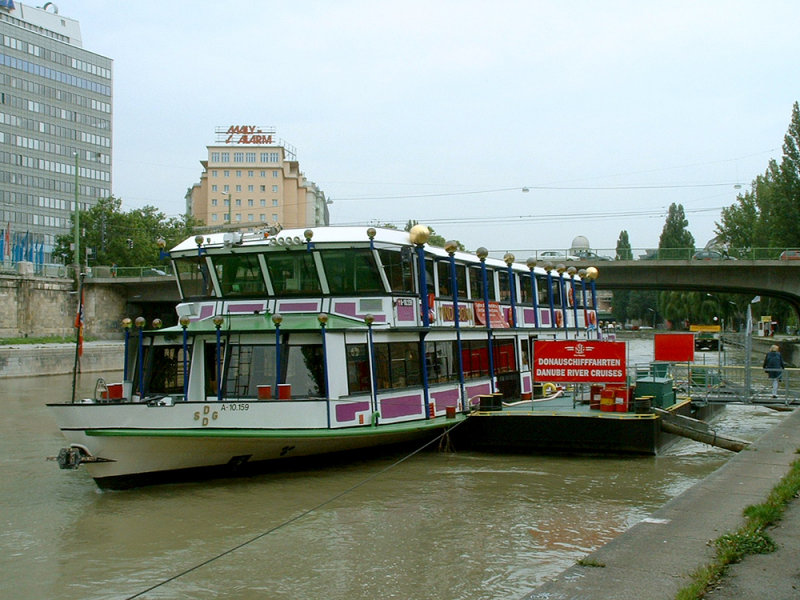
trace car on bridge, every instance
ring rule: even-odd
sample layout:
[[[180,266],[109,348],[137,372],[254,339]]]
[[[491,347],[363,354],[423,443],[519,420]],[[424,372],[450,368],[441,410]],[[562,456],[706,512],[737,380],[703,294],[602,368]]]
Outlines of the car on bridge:
[[[730,257],[726,252],[722,252],[715,250],[704,249],[699,251],[692,255],[692,260],[737,260],[733,257]]]
[[[599,255],[593,251],[587,250],[578,250],[574,253],[578,260],[587,261],[610,261],[615,260],[609,256]]]
[[[554,262],[563,260],[570,261],[574,261],[581,260],[577,256],[570,254],[565,251],[546,251],[538,253],[537,258],[539,260],[545,261],[550,260],[554,261]]]
[[[800,250],[794,249],[789,249],[791,250],[786,250],[781,253],[779,257],[780,260],[800,260]]]

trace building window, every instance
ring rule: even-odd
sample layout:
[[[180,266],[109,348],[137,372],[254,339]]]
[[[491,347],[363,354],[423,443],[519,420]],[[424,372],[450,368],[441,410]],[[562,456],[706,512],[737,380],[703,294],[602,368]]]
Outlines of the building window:
[[[249,192],[253,192],[254,190],[254,185],[250,184],[249,186],[248,184],[248,190]]]
[[[261,200],[260,198],[260,206],[264,207],[265,205],[266,207],[266,200],[262,198]]]
[[[254,177],[254,172],[253,170],[249,170],[248,173],[248,177]]]
[[[266,177],[266,171],[262,170],[260,173],[261,178],[262,177]]]
[[[241,222],[241,214],[239,213],[236,214],[236,219],[234,219],[238,222]]]
[[[235,205],[237,206],[241,206],[241,199],[237,198],[235,201]]]
[[[212,215],[212,221],[217,221],[218,214],[214,213]]]
[[[218,186],[215,184],[213,184],[212,187],[212,192],[216,192],[218,191],[217,188]]]
[[[273,177],[274,178],[278,178],[279,176],[279,171],[275,170],[272,171]]]
[[[223,192],[227,193],[229,190],[230,186],[228,184],[224,184],[223,187]]]
[[[218,171],[216,170],[212,170],[211,172],[211,176],[215,178],[218,176]]]
[[[252,214],[248,214],[247,219],[249,222],[253,222],[254,220],[254,215]]]
[[[252,199],[248,199],[248,205],[249,207],[253,207],[254,205],[254,200]]]
[[[219,201],[215,198],[211,200],[211,205],[213,206],[217,206],[218,202]]]
[[[239,184],[235,185],[237,193],[242,191],[242,186]]]
[[[254,152],[247,152],[246,155],[245,159],[247,163],[255,163],[256,161],[256,153]]]
[[[242,152],[234,152],[233,155],[233,162],[236,163],[240,163],[244,162],[244,153]]]
[[[225,163],[230,162],[230,156],[228,152],[222,152],[221,154],[220,161]]]
[[[278,222],[278,215],[274,213],[273,212],[272,218],[273,222]]]
[[[227,222],[230,220],[230,215],[226,213],[226,214],[223,215],[223,220]]]
[[[278,205],[278,201],[277,199],[273,199],[272,202],[272,206],[277,207]]]
[[[261,192],[265,192],[266,190],[266,186],[264,185],[260,185],[260,190]]]
[[[263,213],[261,213],[260,216],[260,221],[263,222],[261,223],[266,222],[266,215]]]
[[[272,188],[273,193],[277,193],[278,191],[278,187],[277,185],[273,185]]]
[[[260,153],[260,162],[264,163],[269,162],[269,153],[265,152],[261,152],[263,153]]]
[[[223,172],[223,176],[225,177],[229,177],[230,175],[230,171],[228,170],[224,170]]]
[[[218,163],[220,160],[220,153],[218,152],[212,152],[211,155],[211,162],[216,163]]]

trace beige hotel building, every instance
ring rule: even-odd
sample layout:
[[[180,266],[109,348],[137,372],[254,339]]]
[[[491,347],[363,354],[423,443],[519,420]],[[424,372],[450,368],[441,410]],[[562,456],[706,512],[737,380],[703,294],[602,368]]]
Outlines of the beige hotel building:
[[[248,125],[233,125],[215,128],[215,145],[208,146],[207,160],[201,161],[203,172],[199,183],[193,185],[190,192],[189,213],[210,228],[258,229],[263,227],[280,226],[284,228],[299,228],[329,224],[328,203],[323,192],[301,172],[294,148],[277,137],[274,128]]]

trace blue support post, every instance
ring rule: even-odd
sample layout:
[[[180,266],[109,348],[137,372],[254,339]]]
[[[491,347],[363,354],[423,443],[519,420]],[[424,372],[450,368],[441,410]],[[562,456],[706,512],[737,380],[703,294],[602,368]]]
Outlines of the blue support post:
[[[561,293],[561,310],[563,321],[563,325],[565,332],[565,336],[568,340],[567,312],[566,290],[564,278],[562,273],[559,273],[559,285]]]
[[[493,343],[491,320],[489,308],[488,276],[485,261],[488,253],[484,254],[485,248],[479,248],[478,252],[480,252],[479,256],[481,267],[484,302],[485,323],[487,328],[488,348],[489,373],[490,377],[490,393],[495,393],[494,378]]]
[[[328,315],[324,313],[320,313],[317,317],[321,328],[321,333],[323,357],[323,370],[325,390],[327,425],[328,429],[331,427],[330,406],[329,378],[328,369],[328,363],[326,337],[326,324],[328,319]]]
[[[454,317],[454,322],[457,339],[458,365],[458,370],[460,390],[460,401],[462,410],[467,410],[467,399],[465,393],[465,384],[463,367],[462,344],[460,325],[460,318],[458,300],[458,288],[454,255],[454,250],[449,253],[451,288],[453,297]]]
[[[547,272],[548,298],[549,308],[550,314],[551,328],[556,328],[555,309],[553,293],[553,281],[552,274],[550,269],[548,269]]]

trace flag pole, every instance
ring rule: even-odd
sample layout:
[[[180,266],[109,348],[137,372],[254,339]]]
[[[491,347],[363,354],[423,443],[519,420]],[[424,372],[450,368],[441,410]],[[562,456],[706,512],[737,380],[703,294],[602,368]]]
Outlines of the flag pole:
[[[76,318],[76,332],[75,353],[73,370],[72,393],[72,403],[75,403],[76,397],[76,386],[77,374],[80,370],[80,356],[82,349],[83,327],[83,281],[84,275],[80,274],[78,281],[78,312]]]
[[[75,164],[74,191],[75,214],[74,223],[74,239],[73,260],[75,267],[75,274],[78,299],[78,312],[76,318],[76,334],[75,355],[73,371],[72,394],[72,402],[75,403],[76,397],[76,381],[79,368],[79,359],[82,331],[80,320],[83,307],[82,289],[83,279],[80,268],[80,254],[79,250],[80,242],[80,220],[79,197],[79,154],[74,152]]]

